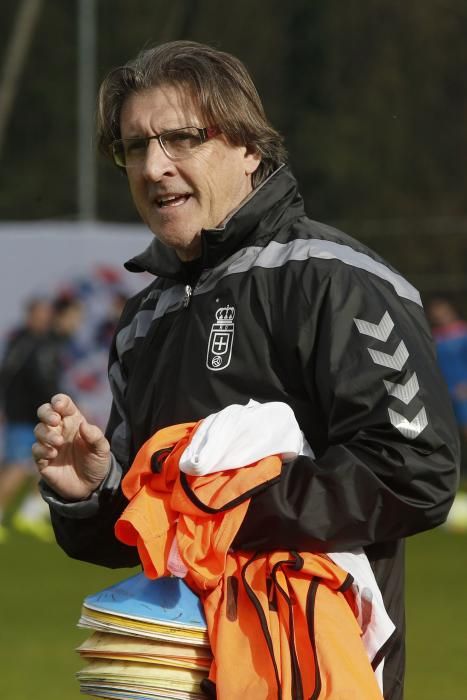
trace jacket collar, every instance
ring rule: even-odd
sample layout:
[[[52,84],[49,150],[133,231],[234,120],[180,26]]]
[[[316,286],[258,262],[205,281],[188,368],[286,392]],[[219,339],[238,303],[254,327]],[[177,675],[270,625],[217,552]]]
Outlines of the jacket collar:
[[[217,228],[202,231],[202,256],[200,260],[200,268],[212,268],[227,258],[242,246],[249,245],[270,239],[274,234],[277,225],[282,219],[295,218],[303,213],[303,203],[298,193],[296,180],[286,166],[282,165],[245,199],[243,203]],[[125,262],[125,268],[132,272],[149,272],[155,275],[185,281],[187,277],[187,266],[181,261],[173,250],[154,237],[150,245],[142,253]]]

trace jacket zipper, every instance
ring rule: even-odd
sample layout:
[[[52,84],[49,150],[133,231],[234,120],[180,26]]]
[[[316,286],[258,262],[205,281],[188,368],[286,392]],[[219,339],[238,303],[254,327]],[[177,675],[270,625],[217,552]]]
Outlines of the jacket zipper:
[[[187,284],[185,286],[183,303],[183,307],[186,308],[189,306],[191,300],[193,289],[191,285]]]

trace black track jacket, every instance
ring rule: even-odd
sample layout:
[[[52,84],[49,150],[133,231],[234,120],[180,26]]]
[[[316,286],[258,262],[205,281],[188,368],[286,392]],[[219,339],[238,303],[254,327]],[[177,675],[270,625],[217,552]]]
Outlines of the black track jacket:
[[[388,264],[363,245],[335,229],[308,219],[292,173],[284,165],[265,181],[221,228],[203,232],[203,258],[187,265],[155,238],[146,251],[126,264],[129,270],[152,272],[155,281],[129,301],[123,313],[110,354],[109,374],[114,397],[108,431],[114,457],[113,473],[88,505],[51,506],[58,542],[70,556],[113,567],[137,564],[137,552],[115,541],[112,528],[125,503],[114,474],[127,469],[140,446],[159,428],[182,422],[198,420],[233,403],[281,401],[289,403],[317,458],[301,457],[283,467],[282,477],[254,496],[234,546],[250,550],[292,549],[308,551],[345,550],[361,544],[369,557],[389,613],[397,627],[385,665],[385,698],[401,700],[404,669],[403,538],[444,522],[457,487],[458,437],[448,394],[437,366],[435,353],[418,292]]]

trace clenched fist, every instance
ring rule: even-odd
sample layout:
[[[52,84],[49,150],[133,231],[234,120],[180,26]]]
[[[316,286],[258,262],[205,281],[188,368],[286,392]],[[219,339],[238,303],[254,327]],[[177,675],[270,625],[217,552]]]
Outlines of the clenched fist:
[[[64,394],[58,394],[52,397],[51,401],[40,406],[37,413],[40,422],[36,426],[34,431],[37,442],[32,446],[32,453],[41,476],[54,491],[65,499],[73,501],[87,499],[100,484],[108,473],[111,461],[110,446],[101,429],[94,425],[90,425],[70,397]]]

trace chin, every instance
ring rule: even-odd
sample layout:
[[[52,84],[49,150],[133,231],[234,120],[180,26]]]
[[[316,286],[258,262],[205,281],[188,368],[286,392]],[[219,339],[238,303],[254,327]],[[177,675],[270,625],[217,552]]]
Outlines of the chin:
[[[177,252],[178,256],[182,259],[193,259],[197,257],[201,254],[201,240],[198,234],[194,234],[191,236],[187,236],[186,231],[182,234],[173,232],[171,233],[162,232],[158,231],[156,235],[160,241]]]

